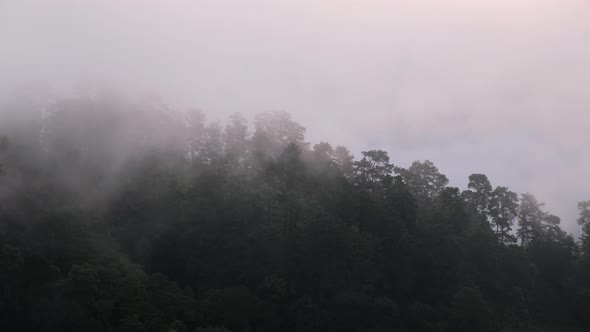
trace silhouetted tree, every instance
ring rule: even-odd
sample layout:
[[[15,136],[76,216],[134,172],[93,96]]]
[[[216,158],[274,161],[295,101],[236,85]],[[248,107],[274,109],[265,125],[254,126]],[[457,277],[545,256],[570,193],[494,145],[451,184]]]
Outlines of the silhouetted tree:
[[[522,247],[525,247],[529,245],[531,241],[534,241],[541,233],[542,221],[544,214],[541,209],[544,205],[544,203],[539,203],[533,195],[526,193],[521,195],[521,201],[518,216],[518,225],[517,234],[520,238]]]
[[[492,192],[492,187],[487,177],[482,174],[473,174],[469,176],[468,190],[464,191],[462,194],[466,202],[468,208],[472,210],[483,222],[487,223],[490,213],[489,209]]]
[[[518,195],[514,192],[510,191],[505,187],[496,187],[491,194],[488,207],[491,223],[495,228],[495,232],[499,239],[500,243],[511,243],[516,242],[516,237],[511,232],[514,219],[518,216]]]
[[[414,196],[420,204],[425,204],[430,201],[440,193],[445,188],[448,183],[447,177],[439,172],[438,168],[430,161],[427,160],[423,162],[414,161],[411,166],[407,169],[397,167],[394,171],[403,177]]]

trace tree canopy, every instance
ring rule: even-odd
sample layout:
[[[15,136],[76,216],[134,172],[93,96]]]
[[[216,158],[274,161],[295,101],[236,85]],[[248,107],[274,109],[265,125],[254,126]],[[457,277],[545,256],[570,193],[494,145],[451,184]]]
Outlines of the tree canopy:
[[[281,110],[256,115],[252,129],[244,116],[235,113],[225,123],[211,122],[199,109],[177,114],[160,104],[135,105],[109,95],[56,101],[44,113],[22,101],[3,108],[0,114],[19,113],[0,122],[0,327],[7,331],[327,331],[571,331],[590,329],[590,200],[578,204],[583,237],[579,243],[560,229],[560,218],[549,213],[531,193],[518,194],[503,186],[494,186],[484,173],[468,176],[465,191],[449,186],[449,181],[431,161],[416,161],[404,168],[384,150],[365,150],[357,160],[346,147],[321,142],[313,145],[305,140],[305,128]]]

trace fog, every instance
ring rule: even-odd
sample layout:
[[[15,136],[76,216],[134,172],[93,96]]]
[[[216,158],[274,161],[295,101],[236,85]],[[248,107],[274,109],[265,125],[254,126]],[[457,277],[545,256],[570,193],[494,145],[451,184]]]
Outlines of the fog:
[[[43,96],[81,94],[98,86],[119,90],[132,95],[158,95],[172,109],[200,108],[220,119],[236,111],[250,115],[265,110],[286,110],[305,127],[310,142],[327,141],[347,146],[358,156],[363,149],[387,149],[394,164],[407,167],[415,159],[431,159],[455,186],[464,187],[469,173],[487,173],[493,184],[509,186],[513,191],[535,193],[551,212],[562,216],[564,230],[578,234],[576,202],[590,198],[588,138],[590,94],[590,2],[573,0],[470,1],[464,0],[340,0],[158,1],[0,0],[0,95],[9,95],[26,85],[49,91]]]

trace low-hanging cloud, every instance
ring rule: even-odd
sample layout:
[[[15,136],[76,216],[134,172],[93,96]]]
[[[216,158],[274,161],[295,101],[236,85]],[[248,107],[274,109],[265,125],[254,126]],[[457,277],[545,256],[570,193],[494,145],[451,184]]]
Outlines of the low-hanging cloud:
[[[39,82],[62,92],[77,93],[98,82],[131,92],[156,92],[175,109],[197,106],[220,117],[236,111],[248,114],[269,109],[285,109],[308,128],[310,141],[324,140],[349,146],[355,152],[369,148],[382,148],[390,151],[394,163],[405,166],[415,159],[431,159],[450,177],[452,185],[463,186],[470,172],[485,172],[496,185],[508,185],[515,191],[536,193],[552,212],[562,215],[567,231],[577,232],[575,202],[590,198],[590,181],[586,175],[590,162],[586,144],[589,139],[590,71],[590,2],[574,0],[469,1],[465,0],[335,0],[313,1],[241,0],[159,1],[0,0],[0,92],[5,93],[22,83]]]

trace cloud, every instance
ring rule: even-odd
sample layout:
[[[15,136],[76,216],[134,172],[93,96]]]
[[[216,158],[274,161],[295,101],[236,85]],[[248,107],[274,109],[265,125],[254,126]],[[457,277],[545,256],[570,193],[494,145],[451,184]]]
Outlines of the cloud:
[[[590,3],[580,0],[481,0],[333,0],[315,1],[248,0],[153,1],[0,0],[0,93],[21,82],[40,81],[66,91],[73,85],[82,90],[89,80],[135,92],[156,92],[175,108],[197,106],[221,117],[235,111],[250,113],[271,109],[285,109],[307,127],[311,141],[326,140],[351,147],[356,152],[369,147],[388,148],[397,164],[409,164],[412,159],[433,159],[450,177],[453,185],[463,186],[470,172],[482,171],[498,184],[507,185],[521,192],[535,192],[550,208],[563,216],[568,230],[575,231],[576,200],[589,199],[590,181],[586,175],[590,162],[587,152],[590,96],[586,88],[590,85]]]

